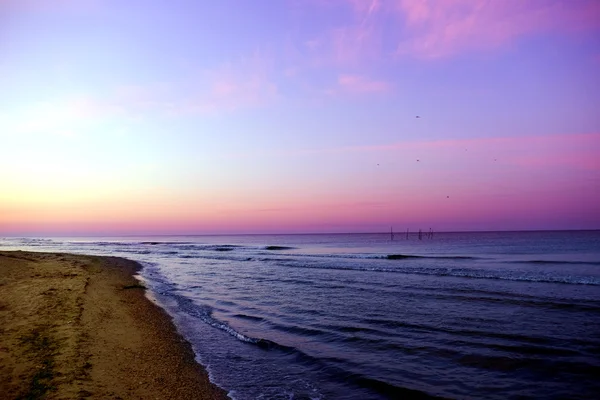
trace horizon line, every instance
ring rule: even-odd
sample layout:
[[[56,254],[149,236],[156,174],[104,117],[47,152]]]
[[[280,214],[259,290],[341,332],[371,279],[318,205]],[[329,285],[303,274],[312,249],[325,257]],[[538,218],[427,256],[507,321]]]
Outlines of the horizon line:
[[[204,236],[279,236],[322,235],[349,235],[372,234],[389,235],[390,231],[380,231],[378,232],[370,231],[368,232],[321,232],[317,233],[313,232],[279,233],[200,233],[178,234],[162,234],[158,233],[144,234],[94,234],[52,235],[17,235],[13,236],[9,235],[4,235],[0,236],[1,239],[14,238],[87,238],[118,237],[122,238],[133,237],[181,237]],[[510,229],[506,230],[470,230],[460,231],[462,230],[438,231],[432,230],[434,234],[465,233],[502,233],[547,232],[591,232],[600,231],[600,227],[591,229],[521,229],[514,230]],[[420,230],[408,230],[409,234],[418,234]],[[394,234],[404,234],[408,231],[393,231]],[[431,232],[428,230],[421,230],[422,233],[426,233]]]

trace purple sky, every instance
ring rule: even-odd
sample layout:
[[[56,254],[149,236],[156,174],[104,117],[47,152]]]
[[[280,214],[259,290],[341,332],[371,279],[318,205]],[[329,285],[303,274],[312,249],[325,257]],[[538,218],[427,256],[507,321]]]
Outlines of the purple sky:
[[[386,231],[391,224],[399,229],[470,230],[551,229],[600,229],[600,0],[284,0],[222,1],[0,0],[0,235],[140,234]]]

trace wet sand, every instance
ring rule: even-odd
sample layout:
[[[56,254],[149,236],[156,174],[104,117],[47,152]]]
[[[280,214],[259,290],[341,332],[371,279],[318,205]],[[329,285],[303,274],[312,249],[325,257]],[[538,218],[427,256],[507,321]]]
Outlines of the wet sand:
[[[0,399],[32,398],[67,399],[87,398],[92,399],[227,399],[225,392],[210,383],[206,372],[195,360],[191,347],[177,332],[169,316],[145,297],[143,288],[133,276],[140,267],[137,263],[119,258],[14,251],[0,253]]]

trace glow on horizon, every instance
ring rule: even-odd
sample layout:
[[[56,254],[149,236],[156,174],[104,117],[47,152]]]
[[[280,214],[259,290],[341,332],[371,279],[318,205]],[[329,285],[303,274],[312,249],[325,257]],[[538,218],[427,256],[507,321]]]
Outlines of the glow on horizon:
[[[600,3],[586,0],[502,1],[330,0],[193,3],[156,5],[102,1],[0,1],[0,13],[7,22],[0,30],[0,179],[0,235],[81,235],[360,232],[430,228],[435,230],[600,229],[600,23]]]

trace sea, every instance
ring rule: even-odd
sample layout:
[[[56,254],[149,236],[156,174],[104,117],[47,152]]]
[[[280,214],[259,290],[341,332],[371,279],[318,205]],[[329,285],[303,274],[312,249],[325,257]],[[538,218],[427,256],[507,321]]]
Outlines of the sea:
[[[170,314],[180,333],[190,342],[198,360],[208,371],[212,381],[227,391],[231,399],[387,399],[410,398],[489,399],[600,399],[600,231],[530,231],[510,232],[399,233],[342,234],[57,238],[0,238],[0,250],[44,251],[119,256],[138,261],[143,267],[138,276],[149,289],[146,294]]]

